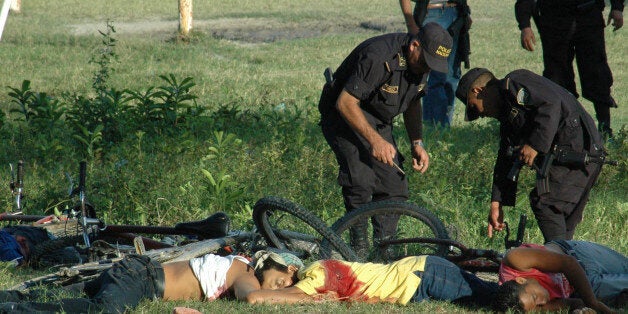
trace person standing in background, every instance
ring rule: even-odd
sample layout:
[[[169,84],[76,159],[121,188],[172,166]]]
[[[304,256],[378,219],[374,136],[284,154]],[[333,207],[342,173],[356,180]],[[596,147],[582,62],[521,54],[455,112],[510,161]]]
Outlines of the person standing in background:
[[[605,5],[605,0],[517,0],[515,4],[515,14],[521,34],[521,46],[528,51],[533,51],[536,41],[529,19],[533,18],[538,29],[543,48],[544,76],[560,85],[577,97],[580,96],[576,90],[575,77],[572,63],[575,58],[580,78],[583,97],[593,103],[598,123],[598,130],[602,133],[604,138],[612,138],[610,108],[616,108],[617,104],[611,95],[611,87],[613,83],[612,73],[607,61],[604,34],[605,26],[603,12]],[[624,0],[610,0],[611,8],[606,25],[612,24],[615,32],[623,26],[623,16]]]
[[[455,93],[461,74],[461,63],[465,62],[465,68],[469,68],[469,60],[470,48],[468,31],[471,25],[470,10],[466,0],[414,0],[416,4],[413,12],[412,10],[410,0],[399,0],[406,24],[409,33],[416,34],[423,25],[432,22],[437,23],[449,32],[453,39],[452,51],[448,59],[448,72],[431,71],[428,79],[427,92],[423,100],[423,122],[448,127],[452,124],[456,100]]]

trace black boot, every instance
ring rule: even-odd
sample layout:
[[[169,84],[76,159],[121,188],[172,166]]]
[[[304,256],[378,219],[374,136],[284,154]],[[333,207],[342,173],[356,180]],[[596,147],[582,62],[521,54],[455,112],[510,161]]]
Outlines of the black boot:
[[[350,228],[350,236],[351,246],[355,252],[358,257],[362,260],[366,261],[368,257],[370,247],[368,239],[368,228],[367,221],[363,221]]]
[[[602,138],[605,142],[613,138],[613,131],[611,127],[610,129],[610,125],[602,122],[600,122],[598,126],[598,129]]]
[[[611,124],[610,107],[618,107],[612,98],[610,99],[613,101],[607,102],[593,103],[596,114],[596,117],[598,121],[598,130],[604,141],[613,138],[613,132],[611,128]]]

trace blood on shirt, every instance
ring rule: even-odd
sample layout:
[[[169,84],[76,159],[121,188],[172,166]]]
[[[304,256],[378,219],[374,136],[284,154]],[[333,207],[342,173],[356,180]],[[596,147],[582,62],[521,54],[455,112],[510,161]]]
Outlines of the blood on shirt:
[[[316,289],[318,293],[326,293],[329,291],[333,291],[337,293],[339,298],[344,299],[357,299],[362,297],[360,290],[364,284],[364,283],[358,280],[356,275],[352,271],[350,266],[340,261],[334,260],[326,260],[321,262],[322,265],[326,273],[324,286]]]

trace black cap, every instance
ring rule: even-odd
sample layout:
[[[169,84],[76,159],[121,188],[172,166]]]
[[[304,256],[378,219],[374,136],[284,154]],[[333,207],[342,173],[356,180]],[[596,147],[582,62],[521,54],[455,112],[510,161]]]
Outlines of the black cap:
[[[447,59],[451,52],[453,40],[449,33],[442,27],[438,23],[430,22],[421,27],[419,33],[417,34],[417,38],[422,48],[427,65],[433,70],[440,72],[447,73],[449,68]]]
[[[477,112],[469,107],[467,103],[468,98],[468,94],[475,81],[483,74],[487,73],[491,73],[488,69],[482,68],[473,68],[464,74],[459,81],[458,86],[456,92],[456,97],[464,104],[466,108],[465,113],[465,121],[472,121],[478,118],[479,116]]]

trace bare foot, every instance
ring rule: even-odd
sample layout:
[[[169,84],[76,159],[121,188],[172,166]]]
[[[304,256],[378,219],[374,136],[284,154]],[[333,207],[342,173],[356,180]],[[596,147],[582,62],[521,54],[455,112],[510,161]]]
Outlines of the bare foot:
[[[184,307],[175,307],[172,313],[175,314],[202,314],[201,312],[195,309]]]

